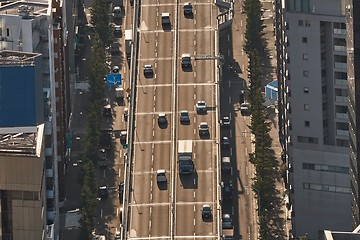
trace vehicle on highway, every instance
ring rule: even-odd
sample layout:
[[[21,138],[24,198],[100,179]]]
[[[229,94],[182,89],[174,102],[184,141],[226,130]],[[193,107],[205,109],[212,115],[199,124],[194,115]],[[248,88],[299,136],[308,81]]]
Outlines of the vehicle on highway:
[[[122,16],[122,11],[120,6],[116,6],[113,8],[112,15],[115,23],[116,21],[117,23],[121,20]]]
[[[190,2],[186,2],[183,7],[184,13],[185,16],[189,16],[193,15],[193,7],[191,3]]]
[[[110,99],[107,97],[103,99],[103,105],[105,106],[110,104]]]
[[[178,156],[179,174],[182,175],[188,175],[194,172],[194,166],[192,156],[192,150],[193,144],[192,140],[179,140],[178,143]]]
[[[113,117],[112,116],[112,111],[111,106],[112,105],[108,104],[104,106],[103,109],[103,116],[107,118]]]
[[[115,88],[115,98],[119,100],[123,100],[124,96],[124,88],[122,87],[119,87]]]
[[[153,66],[151,65],[144,65],[143,69],[143,73],[146,78],[150,78],[153,77],[154,72],[153,71]]]
[[[250,115],[250,111],[249,110],[250,104],[248,103],[242,103],[240,106],[240,111],[243,116],[248,116]]]
[[[167,120],[166,115],[165,113],[159,113],[158,116],[158,125],[162,125],[167,124]]]
[[[186,68],[191,67],[191,57],[190,53],[185,53],[183,54],[182,54],[181,58],[181,62],[182,68]]]
[[[163,169],[159,169],[159,171],[158,169],[156,173],[157,175],[157,182],[160,183],[166,183],[167,181],[166,172],[167,171]]]
[[[222,221],[222,228],[227,229],[231,229],[232,227],[232,222],[230,214],[223,214]]]
[[[99,143],[99,148],[102,149],[109,150],[111,149],[112,141],[112,134],[110,130],[101,130],[100,134]]]
[[[98,196],[101,198],[99,199],[104,199],[108,197],[108,189],[106,185],[102,185],[104,186],[100,186],[98,190]]]
[[[241,90],[239,96],[239,103],[242,104],[240,103],[245,103],[245,90]]]
[[[125,52],[127,60],[129,61],[131,57],[131,49],[133,37],[133,33],[132,29],[126,29],[124,34],[125,36]]]
[[[230,126],[231,122],[229,117],[227,116],[223,116],[221,120],[220,121],[220,125],[225,128],[231,127]]]
[[[108,164],[106,153],[106,150],[104,149],[100,149],[99,151],[98,166],[101,167],[106,167]]]
[[[119,182],[118,184],[118,188],[119,198],[121,199],[123,197],[124,189],[124,182]]]
[[[120,69],[119,70],[119,66],[114,66],[112,69],[112,73],[119,73]]]
[[[127,134],[127,130],[120,130],[120,141],[121,143],[125,143],[126,142]]]
[[[198,129],[199,131],[199,135],[201,136],[205,135],[209,135],[209,127],[207,123],[205,122],[201,122],[199,125]]]
[[[180,121],[182,124],[186,123],[190,123],[190,121],[189,112],[186,110],[181,110],[180,115]]]
[[[221,145],[222,149],[229,149],[230,147],[230,142],[228,137],[224,136],[223,136],[221,140]]]
[[[205,204],[202,207],[202,218],[203,220],[207,220],[212,219],[212,210],[210,206],[211,205]]]
[[[127,121],[129,112],[128,108],[125,108],[123,113],[124,117],[124,120]]]
[[[230,157],[226,156],[224,157],[222,157],[222,163],[221,168],[223,173],[221,174],[226,175],[230,175],[232,174],[232,170],[231,161]]]
[[[161,16],[161,21],[163,26],[166,26],[171,24],[170,19],[170,13],[162,13]]]
[[[206,103],[205,101],[198,101],[196,105],[196,111],[199,113],[206,113],[207,110]]]
[[[223,198],[226,199],[231,199],[232,197],[232,184],[230,180],[228,180],[221,182],[221,183]]]
[[[121,238],[121,234],[118,230],[115,234],[114,239],[116,240],[120,240]]]
[[[119,38],[120,38],[122,34],[122,30],[121,25],[114,25],[114,28],[113,33],[114,37]]]

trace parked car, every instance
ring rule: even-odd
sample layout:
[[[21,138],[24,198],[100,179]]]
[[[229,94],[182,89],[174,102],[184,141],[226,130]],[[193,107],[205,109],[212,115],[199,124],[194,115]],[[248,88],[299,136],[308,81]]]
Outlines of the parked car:
[[[231,229],[232,227],[232,222],[230,214],[223,214],[222,221],[222,228],[227,229]]]
[[[224,149],[229,149],[230,147],[230,142],[228,137],[224,136],[223,136],[221,140],[221,147]]]
[[[165,113],[159,113],[158,116],[158,125],[160,125],[167,124],[167,120],[166,115]]]
[[[99,199],[103,199],[107,198],[108,194],[108,189],[106,185],[102,185],[104,186],[100,186],[98,190],[98,196],[101,198]]]
[[[143,70],[144,76],[149,78],[153,77],[154,72],[153,71],[153,66],[151,65],[144,65]]]

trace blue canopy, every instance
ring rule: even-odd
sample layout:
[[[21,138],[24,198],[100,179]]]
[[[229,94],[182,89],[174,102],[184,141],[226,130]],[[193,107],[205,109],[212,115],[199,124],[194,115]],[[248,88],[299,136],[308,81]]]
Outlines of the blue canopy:
[[[111,86],[121,85],[122,83],[122,75],[117,73],[115,74],[107,74],[106,77],[106,85]]]

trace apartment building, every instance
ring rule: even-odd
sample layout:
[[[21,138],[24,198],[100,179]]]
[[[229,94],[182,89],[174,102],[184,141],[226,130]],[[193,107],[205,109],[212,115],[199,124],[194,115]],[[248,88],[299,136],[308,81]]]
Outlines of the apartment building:
[[[358,82],[360,78],[360,5],[360,1],[346,0],[346,14],[347,36],[347,48],[348,56],[347,60],[349,101],[349,113],[350,123],[349,127],[350,133],[350,162],[351,192],[352,214],[353,226],[354,228],[360,225],[359,206],[360,206],[359,191],[359,163],[358,161],[360,152],[356,151],[360,148],[360,141],[357,141],[360,134],[360,128],[355,127],[360,125],[360,108],[355,104],[360,102],[360,86]]]
[[[348,89],[346,39],[345,8],[344,0],[276,0],[276,17],[277,61],[278,67],[277,72],[279,83],[279,131],[283,152],[283,160],[287,167],[287,187],[289,194],[289,210],[291,214],[292,229],[291,233],[294,237],[307,236],[311,239],[319,239],[322,235],[324,229],[343,231],[351,231],[351,207],[349,135]]]

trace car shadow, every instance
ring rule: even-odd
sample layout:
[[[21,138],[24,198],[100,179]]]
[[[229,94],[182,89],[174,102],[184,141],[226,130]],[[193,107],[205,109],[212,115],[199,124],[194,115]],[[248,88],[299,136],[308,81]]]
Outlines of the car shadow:
[[[181,187],[182,185],[184,189],[198,189],[198,176],[196,171],[195,170],[192,174],[186,175],[179,175],[180,181],[181,183]]]
[[[182,70],[185,72],[192,72],[193,70],[193,69],[192,65],[188,66],[182,66]]]
[[[161,191],[166,190],[168,189],[167,182],[157,182],[157,183],[159,190],[163,190]]]
[[[159,128],[162,129],[166,129],[168,127],[168,123],[167,122],[165,123],[158,123]]]

